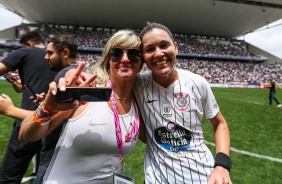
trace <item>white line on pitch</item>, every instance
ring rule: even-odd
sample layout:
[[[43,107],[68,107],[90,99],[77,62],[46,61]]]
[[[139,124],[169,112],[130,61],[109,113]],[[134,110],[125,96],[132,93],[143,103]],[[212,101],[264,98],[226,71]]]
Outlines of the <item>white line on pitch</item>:
[[[249,152],[248,151],[240,150],[231,147],[230,150],[238,153],[244,154],[250,156],[259,158],[264,159],[265,159],[277,162],[282,163],[282,159],[278,158],[271,157],[258,154]],[[211,142],[205,141],[206,144],[210,145],[215,146],[215,144]]]
[[[251,101],[247,101],[234,98],[226,97],[222,97],[225,98],[238,101],[249,103],[252,103],[260,105],[265,105],[265,104],[257,102]]]

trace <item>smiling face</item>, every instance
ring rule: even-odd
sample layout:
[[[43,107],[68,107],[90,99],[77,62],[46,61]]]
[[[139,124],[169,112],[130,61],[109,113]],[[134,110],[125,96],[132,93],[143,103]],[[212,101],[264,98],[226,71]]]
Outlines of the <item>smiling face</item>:
[[[142,65],[141,55],[137,57],[137,53],[141,53],[130,49],[135,49],[140,50],[141,41],[138,35],[134,31],[125,29],[126,30],[120,30],[113,34],[108,41],[105,47],[100,60],[95,67],[98,76],[95,82],[97,82],[100,84],[105,84],[109,77],[111,81],[115,81],[119,83],[131,79],[133,81],[136,76],[141,69]],[[131,62],[130,59],[131,59],[136,62]],[[140,62],[139,60],[140,57]]]
[[[128,56],[128,54],[127,50],[132,48],[120,48],[123,49],[123,53],[119,60],[109,58],[111,59],[110,60],[110,67],[111,79],[120,80],[133,80],[140,71],[141,69],[141,56],[140,59],[138,62],[132,62]],[[135,49],[139,50],[139,48],[133,48]]]
[[[141,41],[142,41],[142,47],[143,57],[145,62],[147,66],[152,72],[155,80],[158,80],[158,78],[173,78],[175,74],[173,71],[174,71],[174,65],[176,61],[176,56],[178,53],[178,44],[172,40],[168,33],[167,32],[163,30],[158,28],[155,28],[144,34]]]

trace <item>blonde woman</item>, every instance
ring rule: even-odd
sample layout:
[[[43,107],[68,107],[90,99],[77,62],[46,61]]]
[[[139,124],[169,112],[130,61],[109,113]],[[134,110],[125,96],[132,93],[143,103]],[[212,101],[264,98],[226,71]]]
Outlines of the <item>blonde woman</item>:
[[[77,101],[73,102],[72,107],[65,108],[64,104],[58,104],[56,101],[57,88],[55,83],[50,83],[49,92],[42,106],[37,109],[34,114],[25,120],[20,131],[20,140],[33,141],[39,140],[61,123],[65,124],[64,128],[59,140],[53,157],[43,180],[43,183],[86,183],[105,184],[113,182],[113,176],[120,171],[123,156],[131,151],[135,145],[138,137],[139,123],[140,120],[137,106],[132,95],[132,89],[135,78],[141,69],[141,53],[140,48],[141,42],[138,36],[132,30],[120,30],[113,35],[106,44],[101,60],[95,69],[100,77],[95,80],[99,86],[106,86],[112,88],[112,93],[109,101],[105,102],[89,102],[84,105],[78,105]],[[62,109],[67,111],[56,112]],[[73,111],[71,108],[78,106]]]

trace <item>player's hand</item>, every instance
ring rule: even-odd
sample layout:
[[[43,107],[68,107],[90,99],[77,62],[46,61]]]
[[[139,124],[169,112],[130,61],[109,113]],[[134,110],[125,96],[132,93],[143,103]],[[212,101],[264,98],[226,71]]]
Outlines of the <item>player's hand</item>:
[[[208,184],[232,184],[229,171],[226,169],[222,167],[218,166],[216,167],[215,167],[210,176],[208,180]]]

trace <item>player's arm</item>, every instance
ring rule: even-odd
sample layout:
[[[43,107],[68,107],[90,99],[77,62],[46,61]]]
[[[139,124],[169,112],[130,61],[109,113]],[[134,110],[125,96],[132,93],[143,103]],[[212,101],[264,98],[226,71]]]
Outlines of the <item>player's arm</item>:
[[[229,156],[230,152],[230,137],[229,128],[227,123],[221,112],[219,111],[217,115],[214,118],[210,119],[211,124],[212,123],[214,130],[214,136],[216,147],[216,153],[221,152],[222,152]]]
[[[216,154],[215,167],[210,176],[209,181],[208,179],[208,184],[215,184],[219,182],[224,181],[225,184],[231,184],[230,174],[229,171],[231,167],[231,161],[229,157],[230,153],[230,137],[229,128],[227,123],[220,111],[214,118],[210,119],[211,124],[212,123],[214,130],[214,137],[216,148]]]

